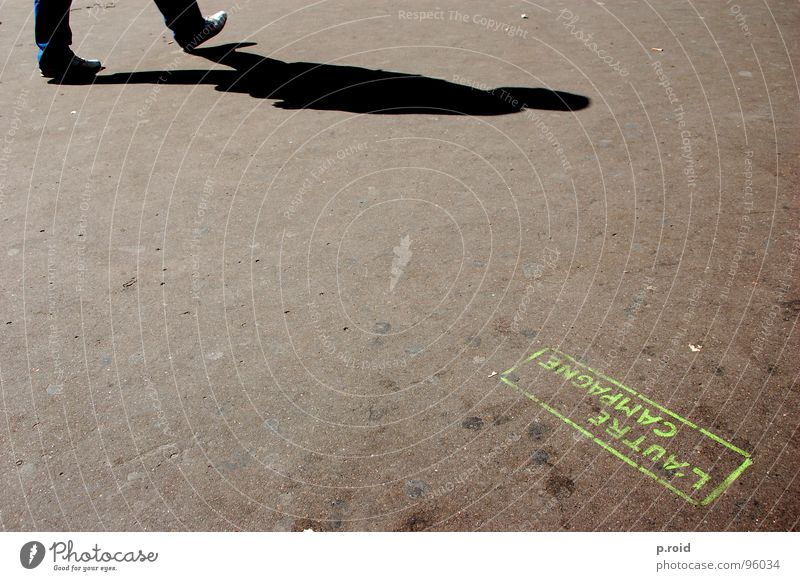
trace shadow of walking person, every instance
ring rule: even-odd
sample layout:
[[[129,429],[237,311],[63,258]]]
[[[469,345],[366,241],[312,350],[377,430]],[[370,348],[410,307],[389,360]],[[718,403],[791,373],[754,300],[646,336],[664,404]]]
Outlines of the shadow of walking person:
[[[489,116],[514,113],[530,109],[562,111],[574,111],[589,107],[590,100],[584,96],[542,88],[502,87],[486,90],[419,75],[350,66],[300,62],[288,63],[240,50],[254,43],[242,43],[195,50],[193,54],[233,69],[204,71],[190,70],[152,71],[98,75],[93,84],[112,84],[215,85],[218,91],[243,93],[259,98],[276,100],[275,107],[294,110],[301,109],[332,110],[369,114],[421,114]]]

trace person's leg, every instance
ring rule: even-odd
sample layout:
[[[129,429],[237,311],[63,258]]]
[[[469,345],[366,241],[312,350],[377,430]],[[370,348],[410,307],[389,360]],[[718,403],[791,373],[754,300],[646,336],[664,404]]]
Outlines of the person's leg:
[[[70,48],[72,37],[69,25],[69,15],[71,0],[34,0],[35,37],[35,41],[39,49],[38,60],[41,66],[60,66],[72,59],[73,53]]]
[[[158,8],[161,12],[164,18],[166,26],[172,31],[176,38],[185,38],[197,33],[202,30],[205,25],[205,21],[196,0],[154,0]]]
[[[99,60],[86,60],[76,56],[70,48],[72,41],[72,36],[69,24],[69,16],[71,0],[34,0],[35,41],[39,49],[38,56],[39,67],[43,76],[63,80],[70,78],[93,76],[103,67]]]
[[[176,42],[186,50],[190,50],[217,34],[225,24],[226,16],[225,12],[219,12],[208,18],[204,18],[195,0],[154,0],[162,14],[168,28],[173,32]]]

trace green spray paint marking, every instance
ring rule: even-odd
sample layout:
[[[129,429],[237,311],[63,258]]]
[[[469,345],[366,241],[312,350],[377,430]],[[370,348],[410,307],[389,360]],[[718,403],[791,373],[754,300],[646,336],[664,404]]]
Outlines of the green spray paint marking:
[[[550,413],[617,458],[668,489],[684,500],[694,505],[707,506],[722,494],[752,462],[750,454],[615,380],[579,362],[572,357],[553,348],[543,348],[527,358],[524,363],[503,373],[500,380],[516,389]],[[517,374],[525,371],[524,379]]]

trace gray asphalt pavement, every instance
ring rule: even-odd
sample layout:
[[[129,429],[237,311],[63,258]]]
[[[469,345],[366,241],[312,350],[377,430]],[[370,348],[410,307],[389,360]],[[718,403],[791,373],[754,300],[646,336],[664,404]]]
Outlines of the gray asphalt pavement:
[[[30,3],[4,1],[0,26],[0,217],[0,330],[0,529],[14,530],[796,530],[800,519],[798,341],[800,249],[798,36],[800,4],[786,0],[670,2],[387,2],[201,2],[204,12],[230,11],[226,30],[193,56],[179,51],[152,3],[83,0],[71,12],[76,53],[101,59],[106,67],[92,84],[57,85],[38,77]]]

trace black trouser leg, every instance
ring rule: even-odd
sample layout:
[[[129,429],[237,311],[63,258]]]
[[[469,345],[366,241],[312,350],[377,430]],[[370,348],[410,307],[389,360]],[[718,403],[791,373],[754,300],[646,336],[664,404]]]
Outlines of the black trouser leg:
[[[201,31],[205,25],[205,20],[197,4],[196,0],[154,0],[159,9],[164,17],[166,25],[173,33],[177,40],[188,40]]]
[[[35,36],[35,41],[39,49],[38,57],[40,65],[54,64],[63,62],[71,58],[73,54],[69,47],[73,41],[69,24],[69,15],[71,0],[34,0]]]

